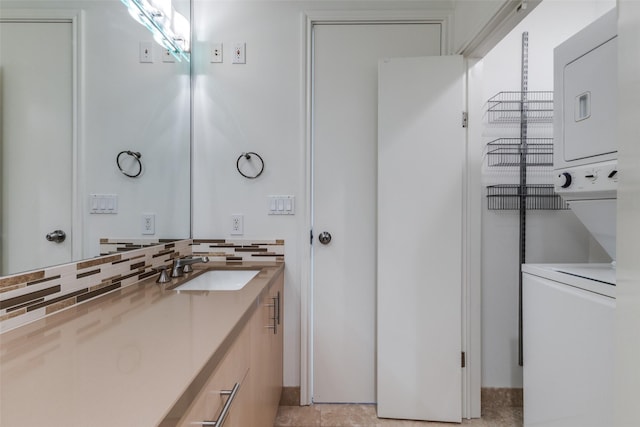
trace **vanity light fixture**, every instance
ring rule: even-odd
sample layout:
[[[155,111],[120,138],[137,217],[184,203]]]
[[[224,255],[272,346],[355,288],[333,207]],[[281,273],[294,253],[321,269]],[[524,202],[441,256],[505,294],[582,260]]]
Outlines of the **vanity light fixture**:
[[[123,4],[127,7],[131,16],[138,22],[147,28],[153,35],[155,40],[166,49],[179,61],[185,60],[190,62],[190,26],[188,20],[171,6],[171,0],[121,0]]]

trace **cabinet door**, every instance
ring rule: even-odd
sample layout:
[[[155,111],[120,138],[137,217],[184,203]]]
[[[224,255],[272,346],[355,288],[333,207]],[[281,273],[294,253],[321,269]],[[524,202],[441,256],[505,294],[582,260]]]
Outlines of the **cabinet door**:
[[[282,363],[283,323],[282,319],[283,307],[283,276],[282,272],[275,282],[260,300],[260,306],[253,318],[253,333],[251,357],[251,367],[253,402],[253,426],[259,427],[264,426],[272,427],[277,412],[282,388]]]
[[[284,308],[284,299],[283,272],[272,287],[271,296],[276,304],[275,320],[277,328],[275,334],[271,336],[270,345],[270,371],[269,394],[270,398],[269,405],[273,418],[275,418],[279,404],[283,385],[283,346],[284,324],[283,318]]]

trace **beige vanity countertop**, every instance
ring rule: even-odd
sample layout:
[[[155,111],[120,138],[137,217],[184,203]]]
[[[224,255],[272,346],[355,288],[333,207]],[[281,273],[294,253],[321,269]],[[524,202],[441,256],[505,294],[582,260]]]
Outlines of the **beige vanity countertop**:
[[[236,291],[177,291],[170,290],[185,279],[162,285],[156,284],[154,277],[4,333],[0,335],[0,426],[15,427],[51,426],[78,427],[137,427],[156,426],[170,418],[167,413],[172,408],[171,416],[179,416],[206,370],[212,369],[253,311],[261,294],[285,267],[283,263],[269,263],[243,289]],[[208,268],[228,268],[250,269],[259,268],[266,264],[245,262],[232,265],[209,263]],[[202,270],[195,270],[187,278],[199,274]]]

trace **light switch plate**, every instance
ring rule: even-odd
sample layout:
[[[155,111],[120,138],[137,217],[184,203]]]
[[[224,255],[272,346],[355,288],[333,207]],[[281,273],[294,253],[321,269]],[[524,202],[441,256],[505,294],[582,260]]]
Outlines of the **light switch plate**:
[[[153,63],[153,46],[152,42],[148,41],[141,41],[139,47],[139,63]]]
[[[268,196],[268,215],[295,215],[295,196],[291,195],[283,195],[281,196]]]
[[[245,64],[246,62],[246,43],[242,42],[236,42],[233,46],[233,58],[232,63],[237,64]]]
[[[115,194],[89,194],[89,214],[117,214],[118,210],[118,196]]]
[[[175,62],[175,58],[172,53],[169,49],[165,49],[163,50],[162,61],[165,63],[173,63]]]
[[[213,63],[222,63],[223,61],[223,47],[222,43],[212,43],[210,49],[210,62]]]

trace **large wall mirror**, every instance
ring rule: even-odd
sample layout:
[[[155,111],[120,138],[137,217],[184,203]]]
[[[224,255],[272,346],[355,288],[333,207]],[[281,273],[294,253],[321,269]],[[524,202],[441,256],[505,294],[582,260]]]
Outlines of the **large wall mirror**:
[[[178,61],[156,42],[149,31],[131,18],[126,6],[120,0],[30,1],[4,1],[0,5],[0,131],[1,221],[0,276],[98,256],[101,238],[151,240],[188,238],[190,234],[190,66],[189,61]],[[186,17],[190,16],[190,0],[173,0],[173,7]],[[119,168],[115,159],[122,152]],[[66,235],[62,242],[58,229]],[[140,153],[140,159],[128,153]]]

